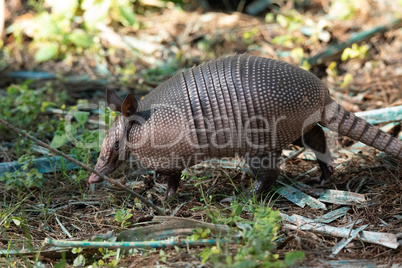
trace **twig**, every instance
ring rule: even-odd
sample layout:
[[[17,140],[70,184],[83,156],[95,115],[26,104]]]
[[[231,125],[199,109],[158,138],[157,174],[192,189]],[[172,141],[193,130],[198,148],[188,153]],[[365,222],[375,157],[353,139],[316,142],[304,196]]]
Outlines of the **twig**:
[[[302,153],[306,150],[306,148],[302,148],[300,149],[285,159],[282,160],[280,164],[281,164],[294,160],[296,158]]]
[[[72,238],[72,236],[64,226],[59,220],[57,216],[55,214],[55,218],[57,222],[61,228],[64,233],[70,238]]]
[[[97,175],[104,180],[128,192],[138,199],[142,202],[149,207],[151,207],[160,215],[166,216],[164,210],[153,204],[148,200],[142,196],[135,192],[113,179],[108,177],[102,173],[99,172],[94,169],[71,157],[58,150],[51,147],[45,143],[19,129],[3,119],[0,118],[0,123],[12,130],[22,135],[40,145],[48,149],[54,153],[61,156],[86,170],[91,172]]]

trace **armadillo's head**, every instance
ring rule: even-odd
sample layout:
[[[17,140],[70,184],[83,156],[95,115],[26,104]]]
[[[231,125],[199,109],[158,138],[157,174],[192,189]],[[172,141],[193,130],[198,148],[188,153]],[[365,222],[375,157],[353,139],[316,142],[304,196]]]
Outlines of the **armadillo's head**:
[[[116,118],[111,128],[107,132],[102,144],[99,157],[94,169],[106,175],[112,172],[120,166],[127,158],[129,154],[129,151],[126,145],[127,129],[129,122],[128,117],[134,113],[137,108],[137,103],[133,96],[129,94],[124,101],[119,97],[115,91],[107,90],[107,102],[109,107],[114,111],[122,112],[122,115]],[[93,172],[89,178],[89,183],[97,183],[103,180]]]

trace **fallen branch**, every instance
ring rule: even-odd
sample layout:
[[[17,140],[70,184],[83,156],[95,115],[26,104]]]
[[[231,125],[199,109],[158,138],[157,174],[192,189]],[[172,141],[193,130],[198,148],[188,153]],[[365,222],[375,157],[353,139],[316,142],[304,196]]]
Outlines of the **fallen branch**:
[[[103,248],[114,249],[123,248],[127,249],[134,248],[162,248],[178,246],[182,247],[187,246],[196,246],[215,245],[218,241],[223,242],[227,241],[224,239],[210,239],[190,240],[186,239],[182,240],[180,239],[174,238],[163,240],[150,241],[128,242],[97,242],[79,241],[57,240],[46,238],[43,244],[48,245],[62,247],[70,247],[93,248]]]
[[[101,173],[77,160],[58,150],[51,147],[45,143],[19,129],[3,119],[0,118],[0,123],[12,130],[22,135],[40,145],[48,149],[54,153],[70,161],[86,170],[91,172],[97,175],[104,180],[128,192],[138,199],[147,206],[152,208],[160,215],[166,216],[165,211],[153,204],[148,200],[142,196],[135,192],[113,179],[108,177],[102,173]]]
[[[327,236],[336,237],[340,237],[348,239],[350,235],[354,230],[353,228],[349,228],[335,227],[328,225],[316,222],[312,220],[299,215],[294,214],[291,216],[280,212],[281,217],[286,221],[293,223],[291,224],[284,224],[283,228],[288,230],[305,231],[312,231],[320,233]],[[353,238],[361,241],[380,245],[395,249],[399,246],[396,235],[391,233],[387,233],[367,231],[361,231],[359,235]]]
[[[320,64],[327,59],[341,52],[346,48],[350,46],[354,43],[358,43],[368,39],[374,36],[379,33],[383,33],[391,29],[397,28],[401,26],[402,20],[401,18],[397,18],[387,25],[379,26],[373,28],[369,30],[364,31],[354,34],[350,39],[345,42],[329,46],[326,50],[312,57],[307,60],[309,64],[313,66],[313,65]]]

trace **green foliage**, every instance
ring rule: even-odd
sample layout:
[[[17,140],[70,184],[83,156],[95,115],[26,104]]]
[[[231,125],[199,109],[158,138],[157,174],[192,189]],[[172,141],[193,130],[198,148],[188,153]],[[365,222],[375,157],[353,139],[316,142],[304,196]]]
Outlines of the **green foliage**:
[[[79,255],[74,259],[73,266],[76,267],[84,267],[85,265],[86,259],[85,261],[85,256],[82,254],[80,253],[84,250],[81,248],[73,248],[72,251],[72,253],[77,254]]]
[[[94,36],[98,33],[97,24],[100,23],[107,24],[115,22],[120,23],[124,26],[129,26],[135,28],[140,28],[134,10],[133,1],[129,0],[66,0],[62,1],[54,0],[46,0],[41,4],[30,2],[38,10],[38,14],[32,22],[33,36],[32,47],[36,49],[35,60],[39,62],[50,60],[67,54],[74,51],[80,53],[84,51],[83,49],[96,45],[99,49],[101,45],[94,43]],[[22,43],[22,36],[21,25],[15,23],[12,27],[14,35],[18,43]],[[44,8],[49,6],[49,11]]]
[[[111,250],[100,248],[99,247],[99,252],[100,252],[102,256],[102,260],[99,260],[99,261],[92,264],[93,267],[103,267],[101,266],[105,265],[105,260],[113,259],[107,263],[107,266],[110,267],[118,267],[118,265],[120,258],[119,259],[120,253],[120,249],[115,250]],[[114,259],[110,258],[113,257],[114,257]]]
[[[161,249],[159,252],[160,258],[160,260],[166,262],[167,258],[167,256],[164,250]]]
[[[57,129],[50,144],[51,147],[56,149],[59,148],[68,143],[68,138],[65,134],[65,129],[64,131],[65,125],[65,121],[63,120],[59,120],[57,125]]]
[[[76,143],[75,137],[79,138],[81,141],[83,143],[96,141],[98,131],[90,131],[85,128],[85,124],[88,118],[89,114],[90,113],[86,112],[78,111],[76,107],[72,107],[70,111],[74,110],[72,113],[77,122],[73,122],[61,120],[59,121],[57,130],[51,142],[50,146],[57,149],[64,145],[70,141],[75,140]],[[78,135],[79,132],[83,132],[83,135],[79,136]]]
[[[358,10],[356,1],[344,0],[332,0],[331,3],[329,11],[329,15],[338,19],[345,20],[350,20],[354,18],[356,14],[357,9]]]
[[[286,35],[282,35],[275,37],[272,41],[272,43],[284,46],[285,47],[291,48],[300,43],[303,41],[301,37],[295,37],[290,34],[284,34]]]
[[[0,214],[0,224],[1,222],[0,226],[3,225],[7,230],[10,226],[12,222],[13,223],[17,226],[20,226],[22,221],[20,217],[13,217],[15,216],[10,217],[9,218],[7,214]]]
[[[305,21],[304,17],[294,9],[293,9],[288,12],[284,14],[278,14],[276,18],[276,22],[282,27],[288,29],[288,31],[294,31],[299,29],[304,25],[304,21]]]
[[[328,66],[326,70],[326,71],[328,75],[328,76],[333,77],[333,78],[338,76],[338,73],[337,66],[336,62],[331,62]]]
[[[218,42],[219,44],[219,40],[212,38],[211,37],[207,35],[206,37],[197,42],[197,48],[198,50],[203,52],[204,54],[205,52],[204,57],[214,57],[214,45],[215,47]]]
[[[265,21],[268,23],[270,23],[274,22],[275,18],[273,13],[267,13],[265,17]]]
[[[115,216],[115,220],[119,223],[121,228],[128,227],[129,227],[131,223],[127,221],[134,215],[128,211],[130,210],[127,210],[123,208],[122,208],[118,210],[117,209]]]
[[[398,0],[398,3],[400,7],[395,11],[394,16],[395,18],[399,18],[402,17],[402,0]]]
[[[253,28],[252,30],[244,32],[243,35],[243,41],[246,45],[250,45],[254,43],[255,43],[255,38],[256,36],[259,32],[258,28]]]
[[[165,80],[169,77],[175,74],[179,68],[179,63],[177,59],[174,59],[170,58],[165,64],[157,66],[158,67],[148,69],[143,72],[144,79],[152,81],[160,82]]]
[[[216,246],[214,246],[210,248],[205,248],[200,254],[201,259],[203,264],[207,262],[211,257],[215,259],[216,259],[216,257],[223,254],[223,253],[220,247]]]
[[[68,148],[69,154],[73,154],[74,158],[88,165],[91,165],[92,156],[92,152],[99,152],[101,146],[98,146],[103,140],[105,133],[98,130],[88,130],[85,124],[90,113],[79,111],[73,106],[73,116],[77,122],[60,120],[58,123],[58,128],[50,144],[54,148],[59,148],[66,145],[71,142],[73,146]],[[63,172],[64,176],[72,180],[77,186],[81,187],[80,182],[87,179],[89,175],[89,172],[80,168],[76,174],[70,175]]]
[[[90,163],[92,149],[99,153],[99,142],[102,142],[105,134],[97,130],[88,130],[85,124],[89,117],[89,113],[78,110],[77,106],[72,106],[70,109],[68,119],[58,121],[57,130],[51,142],[50,146],[54,148],[59,148],[71,142],[76,146],[70,149],[70,153],[73,154],[76,159],[87,164]],[[88,105],[86,100],[78,100],[78,106]],[[86,171],[82,170],[82,175],[83,177],[87,176]],[[80,181],[81,177],[77,180]]]
[[[350,83],[353,79],[353,75],[349,73],[347,73],[344,77],[344,79],[341,85],[342,88],[346,88]]]
[[[311,66],[309,64],[305,59],[304,61],[304,52],[303,48],[294,48],[291,52],[291,56],[297,63],[302,64],[300,67],[306,70],[309,70]]]
[[[200,255],[203,263],[208,261],[212,262],[214,267],[284,267],[292,265],[304,258],[304,253],[300,252],[290,252],[286,254],[284,260],[280,260],[277,254],[272,253],[275,249],[275,242],[280,225],[281,218],[278,211],[274,211],[268,206],[259,204],[255,198],[242,198],[242,203],[233,202],[230,207],[231,210],[229,215],[220,213],[214,208],[212,208],[212,196],[207,196],[204,191],[202,184],[203,178],[192,177],[197,180],[195,186],[200,186],[201,195],[201,199],[205,204],[205,206],[192,209],[203,209],[212,222],[231,226],[236,232],[240,231],[242,239],[239,244],[235,252],[229,252],[229,247],[228,242],[221,242],[214,246],[203,250]],[[197,228],[189,238],[195,240],[207,238],[210,234],[210,229]],[[244,210],[252,214],[252,218],[249,221],[241,217]]]
[[[346,48],[343,52],[341,57],[342,61],[345,61],[350,58],[356,58],[363,59],[367,57],[368,55],[369,45],[366,44],[366,45],[359,46],[355,43],[353,43],[351,48]]]
[[[58,44],[54,42],[52,43],[48,43],[42,44],[42,46],[36,52],[34,57],[36,61],[40,62],[49,60],[55,57],[58,53]]]
[[[7,191],[13,190],[19,192],[17,193],[22,193],[31,188],[35,187],[40,188],[42,185],[44,180],[43,178],[43,174],[39,173],[37,169],[33,168],[29,168],[32,166],[32,161],[35,157],[31,155],[22,155],[18,160],[18,164],[23,164],[20,170],[13,172],[6,172],[4,175],[0,176],[0,182],[5,182],[4,186]]]
[[[66,121],[63,118],[56,122],[54,119],[46,120],[46,116],[41,119],[41,113],[45,111],[49,107],[61,107],[67,98],[66,92],[55,93],[49,85],[36,90],[29,88],[29,82],[20,85],[12,85],[7,89],[7,93],[0,103],[1,116],[6,120],[11,122],[18,127],[30,131],[34,131],[38,137],[46,137],[50,134],[55,133],[51,143],[52,148],[61,148],[66,149],[68,154],[72,154],[76,159],[90,165],[92,157],[92,150],[99,151],[99,143],[104,139],[104,133],[97,130],[89,130],[85,125],[89,116],[88,112],[79,111],[76,107],[72,107],[72,120]],[[0,179],[0,181],[4,181],[6,189],[13,189],[20,193],[28,189],[36,187],[40,188],[44,182],[43,174],[39,173],[37,169],[29,167],[34,157],[33,155],[29,157],[25,156],[20,157],[19,162],[28,161],[21,170],[5,173]],[[17,155],[26,154],[33,154],[31,141],[24,139],[18,139],[15,143],[15,147]],[[64,176],[73,179],[73,181],[78,183],[82,180],[88,178],[88,172],[84,170],[78,170],[78,172],[72,175],[63,171]],[[72,147],[62,147],[71,141],[77,146]],[[0,125],[0,132],[8,132],[9,130]],[[48,101],[54,99],[56,102]]]
[[[222,222],[222,218],[219,212],[215,209],[211,208],[212,201],[213,197],[212,195],[206,195],[206,193],[205,193],[202,185],[202,181],[206,179],[208,177],[191,177],[196,180],[195,187],[200,187],[201,197],[200,201],[205,203],[205,205],[201,207],[195,207],[190,210],[196,210],[201,209],[205,211],[207,215],[208,218],[214,223],[220,223]],[[189,177],[186,175],[184,175],[184,177]]]
[[[22,127],[26,130],[36,131],[38,124],[37,118],[40,113],[44,111],[46,107],[57,106],[64,102],[67,98],[66,92],[54,94],[52,87],[47,86],[35,90],[29,88],[29,81],[20,85],[12,85],[7,88],[7,92],[5,97],[2,97],[2,101],[0,103],[0,113],[3,119],[10,121],[18,127]],[[53,98],[57,101],[54,102],[47,101]],[[0,124],[0,130],[5,128]]]
[[[198,228],[197,228],[193,231],[193,235],[189,236],[188,239],[191,240],[195,240],[204,239],[208,237],[211,233],[211,230],[209,228],[205,229],[204,229],[200,227]]]
[[[83,0],[81,6],[81,8],[84,12],[82,17],[84,21],[86,27],[91,30],[95,30],[97,22],[114,21],[119,22],[125,26],[132,26],[135,28],[139,27],[134,10],[133,1],[127,0]]]
[[[268,13],[265,18],[267,22],[271,22],[276,21],[279,25],[287,30],[285,34],[278,36],[273,39],[273,43],[289,48],[294,48],[298,44],[305,40],[307,44],[315,44],[321,41],[326,42],[330,41],[331,35],[325,28],[330,26],[327,20],[321,19],[318,23],[308,18],[301,14],[297,10],[293,9],[280,14],[277,14],[276,19],[272,13]],[[301,34],[295,34],[295,32],[299,32],[306,36],[310,38],[307,40],[299,35]],[[308,69],[308,66],[304,66],[305,69]]]
[[[241,233],[242,239],[235,253],[229,252],[225,245],[220,243],[211,248],[206,248],[200,255],[204,264],[209,259],[214,265],[214,267],[284,267],[293,265],[304,258],[304,253],[300,252],[290,252],[286,254],[284,260],[279,260],[278,255],[271,252],[276,248],[274,242],[277,238],[277,233],[280,227],[281,218],[278,211],[274,211],[266,206],[255,206],[250,204],[247,208],[252,211],[253,217],[251,220],[245,220],[239,217],[243,207],[238,204],[234,204],[232,215],[236,217],[236,224]]]

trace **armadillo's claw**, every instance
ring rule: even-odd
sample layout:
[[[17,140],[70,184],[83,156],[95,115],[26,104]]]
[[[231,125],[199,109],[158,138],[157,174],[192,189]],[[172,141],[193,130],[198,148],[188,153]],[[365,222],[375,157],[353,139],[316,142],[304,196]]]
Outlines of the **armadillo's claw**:
[[[228,197],[223,199],[219,202],[222,203],[230,203],[235,201],[236,199],[236,197]]]
[[[88,181],[90,184],[94,183],[98,183],[104,181],[96,174],[92,173],[89,178]]]
[[[175,192],[172,188],[170,189],[166,192],[165,201],[167,201],[171,199],[173,199],[174,195],[175,197],[176,192],[176,190]]]

